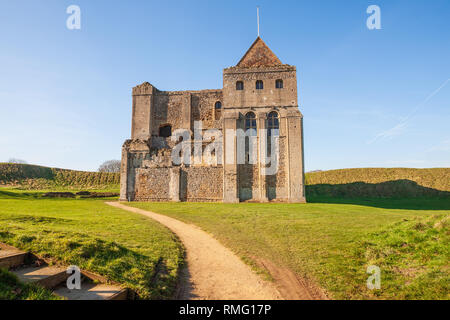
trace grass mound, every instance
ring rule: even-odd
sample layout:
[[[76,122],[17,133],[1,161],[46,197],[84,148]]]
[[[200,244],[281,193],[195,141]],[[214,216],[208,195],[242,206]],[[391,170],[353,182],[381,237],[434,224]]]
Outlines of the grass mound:
[[[417,169],[403,168],[362,168],[358,169],[346,169],[306,173],[306,193],[307,197],[323,197],[356,198],[366,197],[373,198],[415,198],[419,197],[426,198],[450,198],[450,168]]]
[[[40,166],[24,164],[0,163],[0,185],[19,187],[26,189],[50,189],[54,190],[67,189],[119,189],[120,176],[119,173],[88,172],[44,167]]]

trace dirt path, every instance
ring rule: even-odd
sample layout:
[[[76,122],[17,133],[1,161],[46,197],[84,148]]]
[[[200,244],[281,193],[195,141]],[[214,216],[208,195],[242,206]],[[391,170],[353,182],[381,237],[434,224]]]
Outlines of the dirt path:
[[[242,300],[255,300],[282,299],[281,295],[272,283],[263,280],[235,255],[211,236],[197,227],[163,215],[113,202],[106,202],[106,204],[122,209],[144,215],[155,220],[169,228],[179,237],[186,249],[187,268],[182,272],[180,289],[178,295],[178,299],[206,299],[227,300],[231,299]]]

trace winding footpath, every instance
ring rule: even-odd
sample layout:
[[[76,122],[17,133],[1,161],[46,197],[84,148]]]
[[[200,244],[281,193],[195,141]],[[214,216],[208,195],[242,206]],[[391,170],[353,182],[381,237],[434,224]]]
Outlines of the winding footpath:
[[[163,215],[132,207],[116,202],[106,202],[108,205],[125,210],[143,215],[155,220],[167,227],[177,235],[182,242],[186,250],[187,267],[182,272],[177,297],[179,299],[248,300],[263,300],[282,299],[281,295],[272,282],[265,281],[252,271],[250,267],[243,262],[239,258],[210,235],[197,227]]]

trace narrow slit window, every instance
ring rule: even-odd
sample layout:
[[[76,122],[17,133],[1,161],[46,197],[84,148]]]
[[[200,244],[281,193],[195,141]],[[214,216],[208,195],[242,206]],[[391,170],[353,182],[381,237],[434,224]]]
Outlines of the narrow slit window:
[[[222,105],[220,101],[217,101],[214,106],[214,118],[215,120],[219,120],[221,117],[221,113]]]

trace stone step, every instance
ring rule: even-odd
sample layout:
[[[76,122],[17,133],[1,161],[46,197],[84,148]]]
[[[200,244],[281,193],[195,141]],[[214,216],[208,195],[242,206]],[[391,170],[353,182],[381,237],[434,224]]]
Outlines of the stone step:
[[[54,293],[69,300],[127,300],[127,290],[119,287],[105,284],[98,284],[86,282],[81,284],[81,290],[72,289],[74,290],[69,290],[66,286],[62,286],[53,291]]]
[[[49,266],[40,266],[36,267],[30,266],[25,267],[21,268],[12,271],[22,282],[27,283],[34,283],[48,289],[52,289],[56,287],[67,280],[68,276],[65,269],[59,267]]]
[[[128,290],[115,285],[104,284],[100,282],[106,282],[106,278],[86,271],[81,272],[81,290],[69,290],[66,285],[66,281],[69,275],[66,272],[66,268],[47,265],[48,261],[46,262],[33,255],[2,243],[0,243],[0,267],[8,269],[18,277],[21,282],[26,283],[33,283],[48,289],[52,289],[55,294],[70,300],[126,300],[128,297]],[[44,263],[44,265],[36,265],[39,263]]]
[[[28,253],[16,250],[6,249],[1,248],[0,253],[0,267],[8,269],[17,267],[25,263]]]

